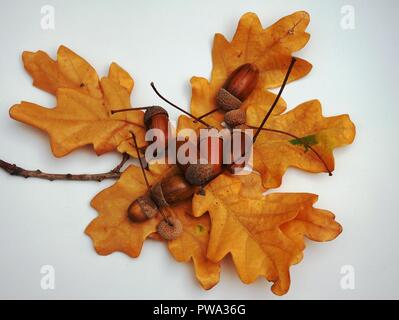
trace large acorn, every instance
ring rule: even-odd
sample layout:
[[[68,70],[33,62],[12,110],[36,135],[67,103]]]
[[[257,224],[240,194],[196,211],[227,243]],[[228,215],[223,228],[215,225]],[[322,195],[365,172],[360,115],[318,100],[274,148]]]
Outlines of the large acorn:
[[[223,86],[219,91],[216,98],[217,107],[225,111],[239,109],[242,103],[252,92],[256,87],[259,76],[259,71],[255,65],[250,63],[242,65],[232,72],[226,81]]]

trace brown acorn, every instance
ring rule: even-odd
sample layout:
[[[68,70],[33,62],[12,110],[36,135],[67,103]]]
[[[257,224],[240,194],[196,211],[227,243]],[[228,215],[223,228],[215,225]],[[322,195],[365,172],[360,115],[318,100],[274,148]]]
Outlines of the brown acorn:
[[[220,171],[215,170],[216,165],[208,163],[206,164],[196,163],[198,164],[191,164],[186,171],[185,176],[186,180],[192,185],[198,186],[202,186],[214,179],[221,171],[221,168]]]
[[[168,241],[177,239],[181,234],[183,231],[183,226],[180,220],[176,218],[172,217],[169,217],[168,220],[169,221],[163,220],[158,224],[157,229],[158,234],[164,239]]]
[[[149,219],[153,217],[159,212],[158,208],[154,202],[149,196],[150,195],[146,195],[139,197],[131,203],[127,211],[129,219],[133,222],[139,223]]]
[[[196,163],[190,164],[185,173],[185,177],[188,182],[192,185],[198,186],[202,186],[210,181],[220,174],[222,170],[223,160],[223,139],[219,137],[215,137],[209,136],[199,142],[200,148],[200,158]]]
[[[225,113],[224,117],[224,121],[228,127],[233,128],[234,128],[240,125],[245,124],[246,120],[246,116],[245,112],[240,109],[235,109],[237,110],[232,110]]]
[[[234,110],[240,108],[242,103],[252,92],[256,87],[259,76],[259,71],[254,64],[247,63],[247,64],[242,65],[232,72],[221,89],[219,91],[216,97],[216,102],[218,107],[226,111]]]
[[[250,129],[251,128],[244,123],[233,127],[235,128],[233,129],[240,130],[241,140],[241,153],[240,151],[241,156],[244,156],[246,152],[246,144],[245,144],[247,137],[245,131],[246,129]],[[238,173],[239,171],[245,167],[245,162],[243,162],[239,163],[235,161],[234,156],[232,153],[232,163],[228,165],[227,166],[230,172],[234,174],[234,173]]]
[[[156,204],[160,207],[165,207],[187,199],[193,195],[194,189],[182,176],[178,175],[174,175],[164,179],[151,188],[151,197]]]
[[[166,118],[169,118],[168,113],[163,107],[159,106],[150,106],[152,107],[147,107],[147,108],[144,115],[144,122],[147,128],[150,128],[152,124],[151,121],[154,117],[161,115],[166,116]]]
[[[186,145],[186,144],[191,145],[192,148],[198,148],[198,144],[199,143],[195,142],[188,141],[188,137],[183,141],[177,140],[176,143],[176,165],[178,166],[182,173],[184,175],[186,171],[190,164],[191,163],[196,161],[196,153],[195,155],[191,155],[189,150],[187,147],[184,154],[187,160],[187,163],[183,163],[179,162],[180,158],[178,154],[181,146]]]
[[[169,116],[167,111],[163,108],[159,106],[153,106],[148,108],[145,112],[144,117],[144,122],[148,130],[149,129],[158,129],[162,131],[164,136],[165,141],[164,142],[165,147],[166,147],[168,143],[169,129]]]
[[[144,123],[147,129],[158,129],[162,131],[164,136],[165,143],[165,147],[167,146],[169,133],[169,116],[167,111],[163,108],[159,106],[147,106],[145,107],[141,107],[122,109],[115,110],[111,110],[111,114],[116,114],[116,113],[133,111],[138,110],[146,110],[144,114]]]

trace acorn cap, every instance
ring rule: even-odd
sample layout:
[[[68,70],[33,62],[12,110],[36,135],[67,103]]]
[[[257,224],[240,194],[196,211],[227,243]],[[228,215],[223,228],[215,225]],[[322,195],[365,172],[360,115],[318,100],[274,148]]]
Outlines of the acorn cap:
[[[240,109],[235,109],[237,110],[232,110],[225,113],[224,118],[224,122],[231,128],[233,128],[240,125],[245,124],[246,120],[246,116],[245,112]]]
[[[160,114],[165,114],[168,118],[168,113],[165,109],[160,106],[152,106],[145,111],[144,118],[144,122],[147,127],[148,127],[153,116]]]
[[[154,202],[148,195],[144,195],[139,197],[133,201],[130,205],[128,209],[128,218],[134,222],[142,222],[153,217],[159,212],[158,208]]]
[[[185,176],[186,180],[191,184],[196,186],[200,186],[204,185],[216,177],[212,164],[204,164],[199,163],[195,164],[191,164],[186,171]]]
[[[221,88],[217,94],[216,99],[217,106],[225,111],[236,110],[234,109],[239,109],[242,103],[239,99],[230,93],[225,89]]]
[[[180,220],[176,218],[172,217],[168,217],[169,222],[163,220],[158,224],[157,229],[158,234],[164,239],[169,241],[170,240],[174,240],[178,238],[181,234],[183,231],[183,226]]]
[[[162,188],[161,182],[159,182],[151,188],[151,197],[152,199],[160,208],[163,207],[169,206],[168,202],[166,201],[163,193]]]

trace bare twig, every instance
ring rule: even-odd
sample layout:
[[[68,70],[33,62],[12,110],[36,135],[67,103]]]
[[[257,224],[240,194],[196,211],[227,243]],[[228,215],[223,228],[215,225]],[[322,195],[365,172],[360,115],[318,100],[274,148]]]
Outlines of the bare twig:
[[[129,158],[129,155],[123,153],[123,157],[121,161],[115,168],[108,172],[103,173],[91,174],[62,174],[46,173],[39,170],[28,170],[20,167],[14,164],[9,163],[0,159],[0,168],[7,172],[11,175],[20,176],[26,178],[36,178],[43,179],[51,181],[58,180],[81,181],[96,181],[100,182],[106,179],[117,179],[122,175],[121,171],[120,171]]]
[[[128,161],[130,157],[127,153],[123,153],[121,162],[113,169],[109,172],[119,173],[122,168],[127,161]]]

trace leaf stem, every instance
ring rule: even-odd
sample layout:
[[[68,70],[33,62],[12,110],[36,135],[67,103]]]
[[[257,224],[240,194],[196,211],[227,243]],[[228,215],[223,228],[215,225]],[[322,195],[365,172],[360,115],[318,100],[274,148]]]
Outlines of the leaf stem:
[[[166,98],[160,94],[160,93],[155,86],[155,85],[152,81],[150,84],[155,93],[159,96],[158,97],[165,101],[167,103],[183,113],[194,119],[197,122],[199,122],[208,128],[211,128],[211,126],[204,121],[196,117],[190,113],[183,109],[177,105],[170,101]]]
[[[131,134],[133,139],[134,144],[136,151],[140,166],[142,172],[147,188],[147,189],[149,192],[151,188],[149,183],[147,177],[144,167],[144,165],[142,161],[142,159],[140,155],[137,142],[136,137],[134,133],[135,132],[130,131]]]
[[[304,141],[304,146],[313,152],[317,157],[323,164],[325,168],[329,175],[330,176],[332,176],[333,175],[331,170],[328,168],[327,164],[320,154],[310,145],[305,142]],[[287,132],[280,130],[275,129],[261,128],[261,130],[278,133],[286,135],[291,137],[295,139],[299,139],[301,138],[297,136],[288,132]],[[258,127],[250,126],[249,125],[250,128],[255,129],[259,129]]]
[[[254,144],[261,130],[272,113],[272,112],[277,104],[282,93],[289,78],[289,76],[296,61],[296,57],[292,57],[291,62],[289,66],[282,84],[278,93],[272,105],[262,121],[253,138],[253,142]]]
[[[128,108],[125,109],[111,110],[111,114],[117,114],[115,113],[125,112],[141,110],[146,110],[151,108],[151,106],[148,106],[144,107]]]
[[[198,118],[198,119],[202,119],[214,113],[220,109],[218,108],[216,108],[212,110],[204,114],[203,114],[199,117]],[[193,122],[197,122],[196,120]]]

